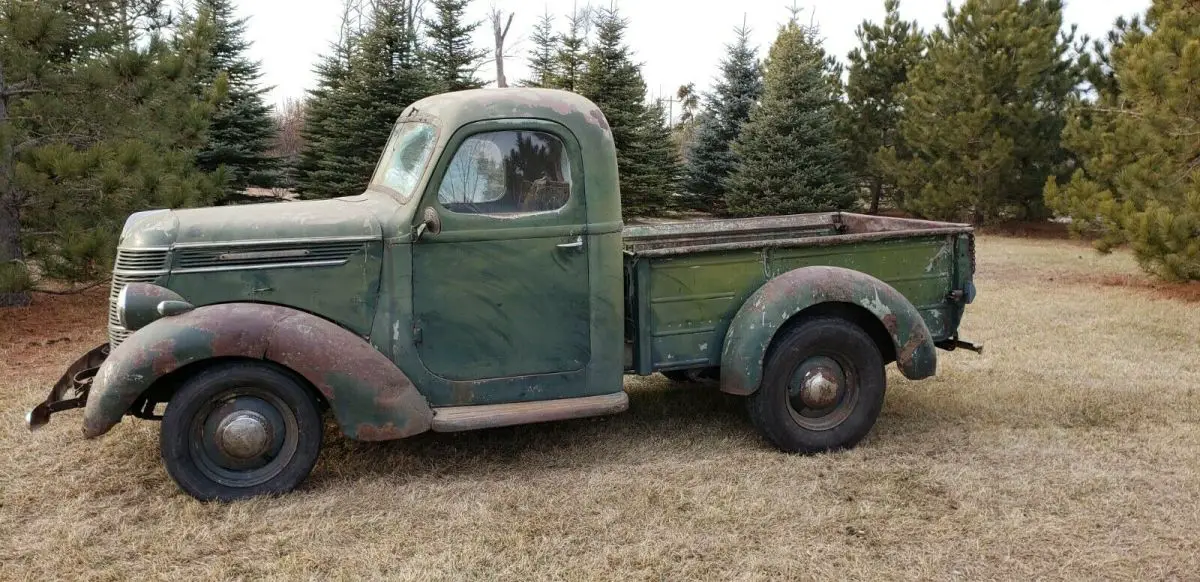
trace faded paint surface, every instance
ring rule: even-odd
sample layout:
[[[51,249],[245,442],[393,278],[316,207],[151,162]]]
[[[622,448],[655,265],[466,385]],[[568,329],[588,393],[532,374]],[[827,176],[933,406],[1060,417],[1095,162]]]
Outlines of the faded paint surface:
[[[418,120],[438,127],[432,157],[410,198],[371,189],[341,199],[160,212],[137,217],[122,238],[121,249],[166,251],[169,274],[157,280],[200,308],[191,314],[157,321],[132,336],[116,353],[87,415],[99,435],[156,375],[202,358],[225,354],[265,356],[287,339],[278,335],[292,319],[247,320],[235,334],[197,316],[230,302],[311,312],[341,344],[369,350],[345,359],[370,368],[385,360],[404,381],[380,370],[362,377],[359,370],[332,369],[300,357],[304,351],[333,348],[301,341],[269,356],[314,368],[303,373],[330,398],[345,432],[364,439],[393,438],[428,428],[428,419],[398,418],[399,410],[414,410],[421,395],[433,406],[495,404],[620,393],[627,338],[636,372],[720,365],[730,323],[746,299],[769,279],[808,265],[836,265],[878,277],[914,304],[934,340],[955,335],[963,306],[946,300],[946,293],[970,282],[966,251],[970,229],[959,225],[834,213],[626,228],[623,242],[615,147],[607,122],[593,103],[575,94],[552,90],[506,89],[455,92],[422,100],[407,108],[397,123]],[[540,130],[559,136],[570,159],[572,190],[568,203],[557,211],[505,216],[452,213],[438,203],[436,193],[457,146],[474,133],[502,130]],[[916,325],[883,294],[869,305],[900,336]],[[896,349],[907,361],[922,361],[924,344],[905,337]],[[442,229],[414,237],[415,226],[426,211],[436,212]],[[577,252],[556,247],[577,237],[584,243]],[[758,327],[775,325],[763,311]]]
[[[835,267],[813,266],[798,269],[779,275],[762,286],[743,304],[729,326],[722,355],[721,390],[736,394],[751,394],[757,389],[761,381],[766,351],[776,333],[791,317],[812,306],[828,302],[844,303],[865,308],[881,320],[895,347],[898,368],[909,379],[919,379],[933,375],[936,370],[936,354],[933,338],[920,314],[900,292],[883,282],[861,272]]]
[[[387,359],[351,332],[313,315],[278,306],[243,303],[231,303],[198,308],[183,315],[157,320],[136,333],[114,350],[96,375],[84,416],[84,435],[91,438],[109,431],[156,380],[188,364],[218,357],[241,357],[269,360],[289,368],[309,380],[325,397],[347,436],[364,440],[399,438],[428,430],[433,413],[407,377]]]
[[[955,337],[965,304],[949,298],[954,291],[968,288],[974,268],[960,259],[973,242],[969,226],[935,222],[862,216],[848,213],[815,214],[752,219],[716,220],[625,228],[628,330],[634,357],[630,370],[639,373],[720,366],[725,338],[731,321],[748,298],[767,281],[783,273],[808,266],[834,266],[869,275],[896,289],[919,313],[935,342]],[[883,319],[891,309],[872,295],[859,305]]]
[[[401,122],[410,115],[441,126],[435,157],[410,206],[416,215],[433,208],[443,223],[440,232],[398,240],[391,247],[384,279],[387,285],[371,341],[379,348],[387,343],[395,363],[407,372],[433,406],[508,403],[615,393],[622,391],[622,327],[620,220],[615,151],[607,124],[594,104],[575,94],[548,90],[508,89],[455,92],[419,101],[401,116]],[[539,131],[558,136],[570,161],[572,188],[567,204],[557,211],[501,216],[452,213],[436,200],[441,180],[459,145],[476,133],[509,130]],[[584,244],[576,250],[557,248],[578,239]]]

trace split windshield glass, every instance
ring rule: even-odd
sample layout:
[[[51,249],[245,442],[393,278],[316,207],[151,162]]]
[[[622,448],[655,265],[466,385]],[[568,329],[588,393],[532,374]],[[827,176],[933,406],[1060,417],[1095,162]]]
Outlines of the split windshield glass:
[[[371,187],[378,187],[396,194],[402,203],[408,202],[413,196],[415,189],[419,183],[431,156],[436,142],[436,127],[425,122],[409,121],[397,125],[392,134],[384,151],[382,159],[371,181]]]

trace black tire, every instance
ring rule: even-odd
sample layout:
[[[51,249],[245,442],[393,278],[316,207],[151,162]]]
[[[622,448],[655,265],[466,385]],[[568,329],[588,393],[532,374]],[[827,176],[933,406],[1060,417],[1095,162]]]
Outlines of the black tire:
[[[754,425],[767,440],[785,452],[812,453],[852,447],[868,434],[878,418],[884,400],[886,380],[883,362],[879,349],[870,336],[855,324],[837,317],[815,317],[784,330],[774,341],[766,362],[762,384],[747,400],[748,411]]]
[[[306,386],[286,370],[265,362],[230,362],[206,368],[184,381],[169,401],[161,429],[160,439],[161,457],[168,473],[185,492],[202,501],[228,501],[264,495],[282,494],[292,490],[309,475],[318,457],[323,435],[323,424],[314,397]]]

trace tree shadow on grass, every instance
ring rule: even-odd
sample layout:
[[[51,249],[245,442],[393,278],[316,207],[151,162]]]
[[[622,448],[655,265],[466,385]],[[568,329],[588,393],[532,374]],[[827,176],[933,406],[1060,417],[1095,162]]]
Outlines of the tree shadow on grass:
[[[709,460],[734,454],[767,455],[782,454],[758,435],[745,412],[744,398],[722,393],[714,385],[678,384],[656,377],[629,382],[626,389],[630,396],[630,410],[619,415],[452,433],[426,433],[396,441],[371,443],[348,440],[331,421],[327,426],[325,449],[308,486],[322,490],[339,481],[383,478],[400,483],[433,478],[496,480],[545,476],[546,471],[641,464],[666,459],[682,463]],[[864,445],[877,438],[906,439],[910,433],[936,429],[933,425],[952,422],[935,414],[927,415],[913,409],[910,401],[903,415],[882,417]]]
[[[760,450],[766,447],[745,417],[742,398],[719,392],[715,386],[671,383],[658,378],[638,381],[636,386],[626,386],[630,397],[630,410],[617,415],[453,433],[425,433],[397,441],[370,443],[346,439],[332,422],[327,424],[325,450],[310,482],[321,488],[324,480],[356,479],[374,476],[387,476],[405,479],[461,475],[482,478],[494,478],[534,468],[578,467],[641,462],[649,455],[669,449],[691,458],[722,447],[747,446]]]

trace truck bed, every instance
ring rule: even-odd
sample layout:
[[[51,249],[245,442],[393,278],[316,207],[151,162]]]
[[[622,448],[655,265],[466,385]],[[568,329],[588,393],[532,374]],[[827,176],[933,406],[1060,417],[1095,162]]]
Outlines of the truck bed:
[[[952,291],[965,289],[972,279],[974,264],[973,228],[961,224],[833,212],[745,219],[695,221],[628,226],[622,231],[625,256],[626,369],[636,373],[718,366],[727,326],[745,300],[767,280],[792,269],[817,265],[844,267],[869,274],[897,288],[920,312],[936,342],[956,337],[963,306],[948,299]]]

